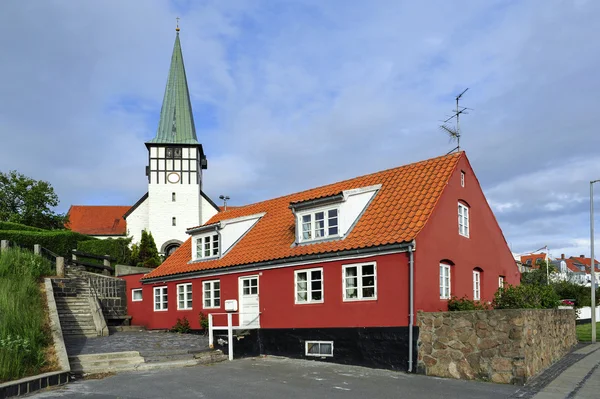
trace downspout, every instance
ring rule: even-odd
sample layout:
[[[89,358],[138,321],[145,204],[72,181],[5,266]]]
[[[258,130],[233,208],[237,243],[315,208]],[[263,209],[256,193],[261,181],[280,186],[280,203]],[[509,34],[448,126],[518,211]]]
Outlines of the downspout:
[[[413,372],[413,340],[414,318],[414,256],[413,252],[415,248],[415,241],[414,239],[408,248],[409,258],[409,331],[408,370],[409,373]]]

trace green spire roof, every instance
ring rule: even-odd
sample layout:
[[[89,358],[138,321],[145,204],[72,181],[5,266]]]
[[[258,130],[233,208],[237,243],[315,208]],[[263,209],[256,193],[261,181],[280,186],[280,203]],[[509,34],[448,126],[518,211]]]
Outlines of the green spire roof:
[[[168,79],[163,101],[158,128],[155,137],[147,143],[170,144],[198,144],[193,117],[183,59],[178,31],[177,31],[171,62]]]

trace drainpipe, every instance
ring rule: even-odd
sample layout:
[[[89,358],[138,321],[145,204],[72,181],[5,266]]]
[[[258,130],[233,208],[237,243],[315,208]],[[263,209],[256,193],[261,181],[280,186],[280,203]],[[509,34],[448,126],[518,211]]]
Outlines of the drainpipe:
[[[413,339],[414,317],[414,257],[413,252],[415,248],[415,241],[414,239],[408,248],[409,258],[409,343],[408,358],[409,356],[408,365],[408,371],[409,373],[413,372]]]

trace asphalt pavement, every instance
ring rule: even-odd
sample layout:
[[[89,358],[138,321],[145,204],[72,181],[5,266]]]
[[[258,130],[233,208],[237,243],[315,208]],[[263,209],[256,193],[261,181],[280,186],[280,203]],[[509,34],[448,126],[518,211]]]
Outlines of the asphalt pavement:
[[[312,361],[269,357],[265,358],[250,358],[224,362],[212,365],[146,372],[126,372],[100,379],[79,380],[60,388],[45,391],[29,396],[35,398],[84,398],[97,399],[120,398],[124,399],[143,398],[245,398],[277,399],[336,398],[365,398],[369,399],[384,398],[439,398],[484,399],[506,398],[517,392],[518,387],[491,383],[436,378],[398,372]]]

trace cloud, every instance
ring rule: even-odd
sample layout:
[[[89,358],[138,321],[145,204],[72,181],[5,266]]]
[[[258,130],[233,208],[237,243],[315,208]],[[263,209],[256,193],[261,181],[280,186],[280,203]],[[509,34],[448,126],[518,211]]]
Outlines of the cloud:
[[[72,203],[134,203],[146,190],[144,141],[154,137],[174,38],[174,17],[181,16],[181,39],[199,138],[210,161],[203,185],[209,196],[230,195],[232,206],[252,202],[447,153],[453,146],[437,127],[454,106],[453,97],[468,86],[463,105],[475,109],[461,119],[462,143],[509,243],[517,253],[547,245],[567,251],[586,251],[589,180],[600,178],[600,140],[595,121],[600,53],[595,17],[600,10],[598,2],[548,2],[465,1],[459,9],[447,1],[407,2],[384,0],[373,3],[338,1],[163,1],[155,0],[87,2],[50,1],[30,3],[8,0],[0,17],[0,43],[6,56],[0,66],[0,170],[16,169],[35,178],[49,180],[59,193],[63,212]]]

